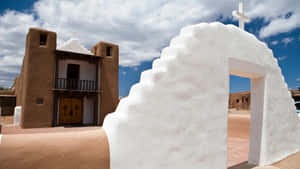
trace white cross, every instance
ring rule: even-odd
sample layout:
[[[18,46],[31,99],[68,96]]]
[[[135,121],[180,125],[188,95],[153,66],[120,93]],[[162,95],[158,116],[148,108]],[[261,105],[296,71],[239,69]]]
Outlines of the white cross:
[[[239,22],[239,26],[243,31],[244,29],[244,24],[250,22],[250,18],[248,18],[248,17],[244,15],[243,2],[240,2],[239,5],[239,11],[234,10],[232,13],[233,16],[238,18]]]

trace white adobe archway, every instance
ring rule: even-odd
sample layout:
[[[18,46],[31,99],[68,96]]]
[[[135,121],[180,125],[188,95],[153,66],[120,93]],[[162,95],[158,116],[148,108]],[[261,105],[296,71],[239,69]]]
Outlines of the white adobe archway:
[[[254,36],[231,25],[226,26],[220,23],[200,24],[186,27],[181,30],[180,35],[172,39],[169,47],[164,49],[160,58],[153,62],[153,68],[142,73],[140,82],[133,86],[127,98],[122,99],[115,113],[111,114],[105,118],[104,127],[108,137],[110,148],[111,169],[225,169],[227,161],[227,119],[229,84],[229,73],[251,78],[252,106],[250,149],[249,161],[261,165],[271,164],[300,150],[300,124],[297,118],[296,111],[294,104],[277,62],[269,48],[263,43],[258,40]]]

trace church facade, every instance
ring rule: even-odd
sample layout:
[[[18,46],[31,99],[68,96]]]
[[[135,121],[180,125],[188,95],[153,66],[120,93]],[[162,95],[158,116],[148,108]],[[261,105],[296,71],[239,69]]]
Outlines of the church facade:
[[[229,109],[244,110],[250,110],[250,103],[251,99],[250,98],[251,96],[250,91],[242,91],[244,92],[231,93],[229,96]]]
[[[22,128],[47,127],[54,126],[75,124],[86,125],[102,125],[105,116],[114,111],[119,101],[118,96],[118,74],[119,52],[118,45],[105,42],[99,42],[89,51],[80,44],[79,40],[71,39],[61,46],[57,48],[57,38],[55,32],[39,29],[31,28],[27,34],[26,45],[26,50],[20,75],[16,78],[14,87],[16,98],[16,105],[20,107],[21,111],[21,117],[20,124]]]

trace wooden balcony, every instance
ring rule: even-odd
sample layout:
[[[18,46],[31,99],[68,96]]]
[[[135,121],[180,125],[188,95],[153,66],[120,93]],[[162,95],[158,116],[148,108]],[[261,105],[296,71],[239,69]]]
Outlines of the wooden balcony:
[[[70,91],[87,92],[97,92],[97,84],[95,80],[81,80],[73,79],[57,78],[55,82],[55,90],[63,90]]]

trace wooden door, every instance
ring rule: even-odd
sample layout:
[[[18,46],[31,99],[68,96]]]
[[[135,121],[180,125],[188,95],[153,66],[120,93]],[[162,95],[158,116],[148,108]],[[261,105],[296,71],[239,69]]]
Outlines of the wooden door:
[[[60,101],[60,124],[69,124],[82,123],[82,100],[77,98],[62,98]]]
[[[71,102],[72,108],[72,123],[82,123],[82,104],[81,99],[72,99],[72,104]]]

